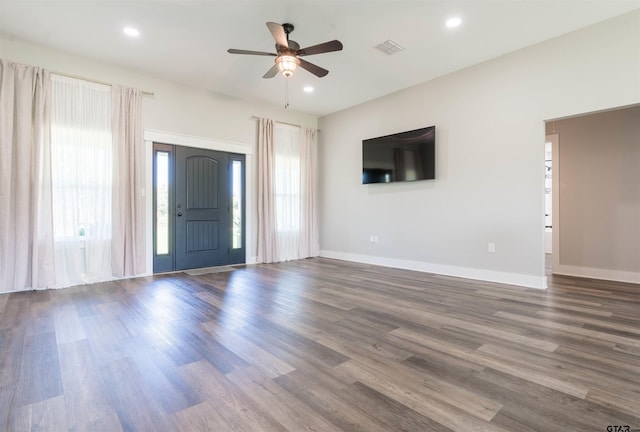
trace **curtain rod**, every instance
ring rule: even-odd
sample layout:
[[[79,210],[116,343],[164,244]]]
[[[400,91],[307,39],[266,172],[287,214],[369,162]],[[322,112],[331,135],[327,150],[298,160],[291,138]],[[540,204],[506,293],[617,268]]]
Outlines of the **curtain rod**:
[[[111,86],[114,84],[94,79],[90,79],[85,77],[55,71],[51,71],[51,73],[62,76],[70,78],[83,80],[86,81],[109,86]],[[154,93],[152,92],[141,90],[141,94],[149,96],[154,96]]]
[[[88,78],[76,75],[54,71],[50,71],[51,73],[69,78],[78,79],[90,82],[104,85],[111,86],[114,84],[103,81]],[[154,93],[152,92],[141,90],[141,94],[149,96],[154,96]],[[31,67],[31,65],[23,64],[19,64],[20,66],[27,67]]]
[[[294,127],[302,127],[301,125],[290,123],[279,121],[274,121],[277,123]],[[261,117],[253,116],[249,118],[253,120],[259,120],[260,118]],[[320,132],[320,129],[316,129],[317,132]]]

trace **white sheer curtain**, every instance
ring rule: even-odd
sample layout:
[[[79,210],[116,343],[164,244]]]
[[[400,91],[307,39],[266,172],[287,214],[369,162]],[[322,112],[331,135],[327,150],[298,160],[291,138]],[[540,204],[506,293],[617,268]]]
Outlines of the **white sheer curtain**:
[[[259,173],[259,211],[258,258],[259,262],[276,262],[310,257],[319,255],[317,212],[317,130],[296,127],[275,123],[270,120],[261,119],[259,126],[259,149],[258,153]]]
[[[60,287],[111,279],[112,185],[113,158],[111,124],[111,87],[76,79],[53,75],[52,120],[52,154],[54,229],[56,268],[56,286]]]
[[[301,187],[300,128],[276,124],[274,131],[275,169],[275,195],[276,217],[277,247],[277,261],[286,261],[301,258],[298,249],[300,241],[301,231]]]
[[[19,65],[5,60],[0,61],[0,292],[45,288],[54,282],[54,263],[51,204],[50,117],[51,87],[50,73],[42,68]]]

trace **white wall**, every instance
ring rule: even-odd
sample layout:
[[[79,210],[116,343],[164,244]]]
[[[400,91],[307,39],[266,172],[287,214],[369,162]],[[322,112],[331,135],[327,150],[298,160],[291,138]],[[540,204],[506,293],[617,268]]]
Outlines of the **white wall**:
[[[250,146],[255,156],[255,147],[257,143],[257,123],[251,116],[267,117],[280,121],[313,127],[317,127],[317,117],[282,108],[275,104],[273,105],[250,103],[218,94],[170,82],[145,74],[86,58],[22,42],[0,38],[0,58],[19,63],[44,67],[52,71],[80,76],[86,78],[133,87],[154,93],[154,96],[146,96],[143,100],[143,129],[159,131],[190,136],[228,144],[222,150],[234,145]],[[257,221],[257,198],[253,191],[257,188],[255,170],[257,164],[253,164],[254,171],[251,176],[254,184],[248,184],[248,196],[252,197],[251,202],[246,202],[250,221]],[[257,252],[256,239],[256,230],[248,226],[247,248],[249,261],[254,260]],[[204,142],[203,140],[193,139],[186,142]]]
[[[322,255],[536,287],[544,287],[543,203],[544,183],[544,120],[640,102],[640,10],[593,26],[320,119],[321,179],[321,247]],[[432,125],[437,127],[437,180],[402,184],[361,185],[361,139],[368,138]],[[487,253],[488,242],[496,243],[496,253]],[[369,243],[370,234],[378,235],[379,243]]]

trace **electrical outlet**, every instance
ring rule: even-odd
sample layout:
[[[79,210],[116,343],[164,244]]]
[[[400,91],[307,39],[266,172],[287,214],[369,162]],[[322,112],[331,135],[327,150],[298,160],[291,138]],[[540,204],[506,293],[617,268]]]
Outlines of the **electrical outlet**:
[[[378,236],[376,235],[370,235],[370,243],[378,243]]]
[[[489,253],[495,253],[495,243],[488,243],[488,249],[487,249]]]

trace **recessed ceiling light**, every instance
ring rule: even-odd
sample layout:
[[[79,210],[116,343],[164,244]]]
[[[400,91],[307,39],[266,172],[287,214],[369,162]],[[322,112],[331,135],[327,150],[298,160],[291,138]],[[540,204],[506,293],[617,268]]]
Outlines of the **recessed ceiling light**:
[[[140,34],[139,30],[136,29],[131,27],[125,27],[123,30],[123,32],[127,35],[131,37],[138,37]]]
[[[461,18],[457,17],[451,17],[453,18],[449,18],[446,22],[446,26],[449,28],[454,28],[460,26],[462,22]]]
[[[314,90],[315,89],[311,86],[305,86],[303,89],[304,92],[307,93],[312,93]]]

